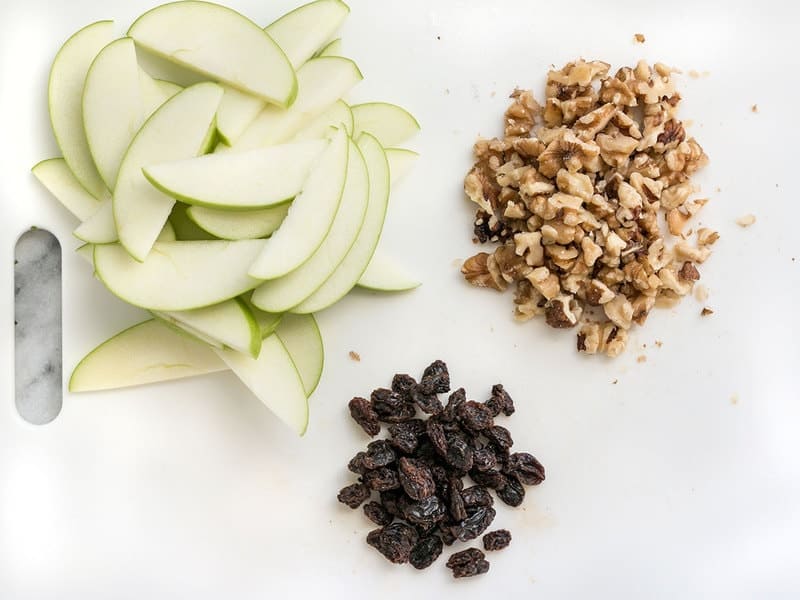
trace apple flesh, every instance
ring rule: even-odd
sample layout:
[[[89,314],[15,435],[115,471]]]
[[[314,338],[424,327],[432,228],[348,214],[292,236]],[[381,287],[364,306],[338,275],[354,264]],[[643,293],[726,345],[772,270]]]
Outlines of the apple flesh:
[[[72,214],[81,221],[88,219],[97,211],[100,206],[101,202],[87,191],[75,177],[66,162],[63,158],[54,158],[40,162],[32,168],[32,173],[47,190]]]
[[[317,56],[321,57],[330,56],[343,56],[342,51],[342,42],[341,38],[336,38],[338,39],[333,40],[320,50]]]
[[[293,141],[298,141],[314,139],[322,139],[330,137],[335,131],[335,130],[343,125],[348,134],[352,134],[353,128],[353,116],[350,107],[342,100],[338,100],[320,115],[305,126],[294,136]]]
[[[103,244],[112,243],[118,241],[118,236],[114,220],[112,203],[111,199],[107,199],[99,205],[95,213],[85,220],[73,231],[73,235],[77,238],[87,243],[96,244]]]
[[[234,240],[263,238],[272,234],[279,228],[285,219],[291,206],[291,202],[263,209],[243,211],[232,211],[208,208],[197,206],[190,206],[185,213],[197,226],[209,234],[220,239]]]
[[[307,397],[311,396],[316,389],[322,376],[324,364],[324,348],[319,328],[315,319],[312,315],[295,315],[286,313],[279,321],[275,332],[287,350],[300,376]]]
[[[416,278],[409,274],[407,270],[393,259],[378,251],[373,256],[367,268],[358,281],[359,287],[375,291],[392,292],[407,291],[419,287],[420,283]]]
[[[402,148],[386,148],[385,151],[389,165],[392,188],[410,172],[419,157],[418,153],[414,151]]]
[[[403,143],[419,132],[420,126],[416,119],[406,110],[396,105],[383,102],[372,102],[352,106],[355,124],[354,135],[356,139],[362,132],[367,132],[376,137],[383,147],[392,147]]]
[[[293,67],[298,68],[308,60],[330,40],[333,35],[340,27],[349,14],[350,10],[346,4],[340,0],[316,0],[300,7],[284,15],[265,28],[266,33],[282,48]]]

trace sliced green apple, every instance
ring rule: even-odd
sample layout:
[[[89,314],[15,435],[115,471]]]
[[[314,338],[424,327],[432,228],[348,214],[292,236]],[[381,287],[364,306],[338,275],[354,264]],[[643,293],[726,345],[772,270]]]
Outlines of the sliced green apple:
[[[289,354],[280,339],[275,334],[264,338],[260,356],[256,359],[233,350],[214,350],[217,354],[246,386],[280,419],[301,436],[306,432],[308,421],[308,403],[302,381]]]
[[[193,157],[204,152],[214,130],[214,116],[223,90],[214,83],[202,83],[185,89],[166,102],[147,120],[133,140],[123,159],[113,197],[113,214],[121,244],[136,260],[144,261],[175,204],[175,199],[154,188],[147,180],[141,170],[147,165]]]
[[[177,237],[176,232],[171,222],[167,221],[161,231],[157,239],[158,242],[165,242],[176,241]]]
[[[237,296],[256,287],[261,281],[248,275],[247,270],[264,248],[265,240],[216,241],[180,241],[155,243],[152,251],[145,261],[139,262],[133,259],[120,244],[96,245],[94,255],[94,264],[97,275],[110,291],[130,304],[152,310],[169,311],[188,310],[210,306]]]
[[[297,82],[294,70],[280,47],[257,25],[236,11],[214,3],[185,0],[162,5],[143,14],[131,27],[128,33],[137,43],[148,50],[209,77],[283,107],[291,105],[297,93]]]
[[[156,316],[174,323],[180,326],[185,325],[209,338],[218,341],[221,347],[226,347],[257,357],[261,348],[262,335],[258,322],[247,304],[238,298],[234,298],[215,305],[188,311],[155,311]]]
[[[421,285],[418,279],[409,274],[406,268],[399,264],[395,259],[391,258],[379,251],[376,251],[367,268],[358,281],[358,286],[364,288],[375,291],[395,292],[413,290]]]
[[[316,0],[300,7],[284,15],[265,28],[270,37],[281,47],[294,68],[298,68],[313,56],[333,35],[337,31],[348,15],[350,11],[349,7],[340,0]]]
[[[145,120],[149,117],[168,100],[175,95],[180,92],[183,88],[177,84],[164,80],[154,79],[142,69],[140,67],[139,72],[144,109],[144,116]]]
[[[294,137],[292,141],[297,141],[326,138],[332,135],[334,129],[344,125],[346,131],[351,134],[353,130],[353,116],[350,107],[342,100],[338,100],[320,115],[301,129]]]
[[[336,38],[338,39],[333,40],[320,50],[317,56],[321,57],[330,56],[343,56],[342,51],[342,42],[341,38]]]
[[[98,53],[113,40],[113,21],[101,21],[85,27],[69,38],[58,53],[52,65],[49,77],[48,92],[48,100],[51,123],[54,134],[63,156],[76,178],[86,190],[96,198],[101,199],[108,193],[92,159],[83,126],[82,109],[82,95],[87,72]]]
[[[353,288],[367,267],[373,255],[382,231],[388,202],[390,187],[390,177],[388,164],[382,147],[374,137],[367,133],[359,137],[358,144],[366,163],[369,175],[370,191],[367,209],[362,227],[355,242],[337,268],[321,287],[300,304],[292,309],[293,313],[313,313],[328,307],[339,300]]]
[[[66,162],[63,158],[53,158],[41,162],[33,167],[32,173],[49,192],[70,212],[81,221],[88,219],[97,211],[100,206],[101,202],[87,191],[75,177]]]
[[[275,279],[292,271],[308,260],[324,240],[335,218],[340,202],[348,169],[349,138],[342,128],[331,141],[295,199],[282,225],[269,239],[265,240],[263,250],[250,267],[249,273],[253,277],[261,279]]]
[[[403,143],[420,131],[419,123],[408,111],[396,105],[383,102],[372,102],[352,106],[355,124],[354,135],[356,139],[363,132],[372,133],[384,147],[392,147]]]
[[[308,60],[297,72],[299,91],[295,103],[286,111],[270,105],[262,110],[255,119],[231,146],[231,151],[243,151],[275,144],[289,140],[305,125],[324,112],[334,103],[349,92],[363,77],[355,63],[348,59],[336,57],[326,57]]]
[[[369,194],[369,180],[366,165],[356,144],[350,140],[349,158],[346,181],[339,208],[328,233],[323,241],[310,258],[297,268],[282,277],[265,282],[254,291],[251,300],[254,305],[268,312],[277,313],[287,311],[307,298],[326,281],[336,269],[354,243],[363,222]]]
[[[191,205],[238,210],[264,208],[283,203],[297,195],[321,153],[328,144],[323,140],[310,140],[236,153],[209,154],[200,157],[148,166],[143,169],[145,177],[158,189],[170,196]]]
[[[402,148],[386,148],[385,151],[387,160],[389,164],[391,180],[391,186],[393,187],[409,173],[419,157],[418,153],[414,151]]]
[[[302,381],[307,397],[311,396],[318,386],[324,368],[324,348],[319,328],[313,315],[301,315],[285,314],[276,328],[275,332],[289,353]]]
[[[217,127],[223,142],[228,146],[234,145],[242,134],[253,122],[267,104],[260,98],[226,85],[223,97],[220,103],[217,115]]]
[[[91,155],[99,173],[107,188],[113,191],[122,159],[132,139],[144,121],[144,102],[134,42],[129,38],[121,38],[111,43],[100,51],[87,72],[82,99],[82,111],[84,130]]]
[[[114,220],[112,202],[110,198],[101,203],[93,215],[84,221],[73,231],[73,235],[77,238],[87,243],[96,244],[104,244],[118,241],[118,236]]]
[[[69,383],[69,390],[73,392],[91,391],[132,386],[193,376],[225,370],[227,366],[209,347],[178,332],[157,320],[151,319],[124,330],[98,346],[84,357],[73,370]]]
[[[247,304],[255,318],[260,330],[262,339],[265,338],[273,333],[284,316],[283,314],[268,313],[255,307],[250,300],[250,294],[245,294],[239,298]]]
[[[281,205],[263,209],[244,211],[233,211],[214,209],[197,206],[192,206],[187,209],[186,214],[198,227],[219,239],[233,240],[262,238],[270,235],[278,229],[286,218],[291,205],[289,202]]]
[[[177,201],[167,221],[173,225],[176,235],[176,240],[187,241],[214,240],[218,237],[199,227],[189,216],[188,212],[189,206]],[[210,209],[200,209],[204,211]]]
[[[84,243],[75,250],[76,254],[87,262],[91,265],[93,265],[94,245],[89,243]]]

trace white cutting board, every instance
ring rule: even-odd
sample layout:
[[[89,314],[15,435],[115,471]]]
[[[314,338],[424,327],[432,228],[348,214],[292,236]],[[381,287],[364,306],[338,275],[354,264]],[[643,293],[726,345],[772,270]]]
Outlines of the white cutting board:
[[[546,599],[797,598],[800,593],[800,390],[797,298],[800,293],[800,203],[797,196],[797,5],[782,2],[642,3],[406,0],[402,2],[351,0],[352,14],[343,31],[345,52],[356,60],[366,76],[352,100],[386,99],[411,108],[424,127],[414,146],[423,153],[417,168],[394,194],[384,247],[407,262],[424,280],[422,289],[400,297],[357,294],[319,317],[327,352],[325,376],[313,400],[309,434],[296,440],[229,373],[123,391],[65,396],[62,414],[48,426],[32,427],[15,415],[13,380],[13,245],[18,234],[33,224],[54,231],[63,245],[64,376],[88,349],[142,316],[107,293],[73,252],[72,219],[28,174],[32,164],[57,152],[48,127],[45,97],[48,66],[64,38],[91,21],[114,18],[121,34],[136,15],[153,5],[149,0],[3,0],[0,4],[0,210],[0,597],[9,599],[272,598],[292,597],[433,598],[438,592],[483,599],[488,594]],[[722,234],[713,257],[701,270],[715,315],[701,319],[696,300],[654,314],[633,336],[632,349],[615,361],[577,356],[572,333],[554,332],[541,323],[516,324],[511,320],[512,298],[465,285],[455,263],[474,252],[470,231],[472,208],[462,199],[461,184],[475,136],[499,134],[506,96],[515,86],[532,87],[542,97],[545,69],[579,56],[630,65],[642,56],[708,75],[681,80],[682,114],[712,159],[699,181],[712,200],[701,220]],[[416,374],[435,357],[448,361],[454,381],[480,400],[497,380],[513,393],[519,410],[510,423],[518,448],[534,452],[548,468],[548,481],[530,491],[522,510],[499,510],[496,526],[512,529],[511,548],[491,557],[491,572],[482,579],[453,583],[441,560],[425,573],[390,565],[362,542],[370,524],[334,500],[337,490],[351,480],[344,464],[367,441],[347,417],[346,401],[387,383],[396,370]],[[295,4],[288,0],[229,0],[229,4],[265,24]],[[734,224],[746,212],[759,219],[748,231]],[[644,46],[632,43],[634,33],[646,35]],[[350,350],[361,353],[360,364],[347,357]]]

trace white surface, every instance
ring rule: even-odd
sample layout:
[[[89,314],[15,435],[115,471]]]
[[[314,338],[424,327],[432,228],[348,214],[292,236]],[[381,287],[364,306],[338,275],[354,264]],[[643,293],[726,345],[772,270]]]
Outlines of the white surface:
[[[52,424],[39,428],[24,424],[15,413],[11,377],[0,379],[0,596],[15,599],[263,598],[268,597],[429,598],[441,590],[466,599],[498,596],[555,599],[796,598],[800,592],[800,435],[799,316],[794,306],[800,284],[795,152],[797,9],[779,2],[688,3],[568,3],[351,0],[352,13],[343,30],[344,52],[356,60],[366,76],[351,96],[353,101],[388,100],[411,109],[424,128],[412,146],[423,153],[417,166],[393,196],[383,248],[401,254],[425,282],[419,290],[394,297],[359,293],[319,316],[327,351],[325,376],[312,402],[308,437],[298,440],[228,373],[134,390],[65,397],[63,412]],[[713,161],[700,178],[712,201],[701,218],[723,234],[714,256],[701,270],[715,315],[701,320],[695,299],[654,315],[633,339],[640,346],[614,362],[575,355],[573,336],[536,323],[514,324],[511,299],[463,284],[455,262],[474,252],[469,233],[471,210],[459,191],[475,134],[499,134],[507,94],[516,86],[533,86],[541,98],[546,67],[578,56],[630,64],[641,56],[710,75],[681,82],[682,112]],[[548,481],[530,492],[522,510],[500,509],[496,525],[512,529],[512,547],[492,557],[488,577],[452,583],[442,561],[424,573],[392,566],[364,544],[369,522],[335,501],[336,491],[351,480],[344,464],[367,441],[347,417],[346,400],[387,383],[395,371],[417,372],[436,357],[448,360],[454,381],[480,399],[498,379],[513,393],[519,410],[510,422],[518,448],[536,453],[548,469]],[[10,0],[0,3],[0,108],[7,118],[0,153],[0,311],[0,373],[12,374],[12,252],[17,234],[32,223],[54,230],[64,245],[64,372],[68,372],[88,349],[141,316],[105,292],[72,249],[73,218],[28,174],[33,163],[56,153],[46,115],[46,70],[63,39],[88,22],[113,16],[120,32],[151,3],[143,0],[79,0],[69,3]],[[230,0],[231,6],[266,24],[295,1]],[[746,231],[734,219],[752,211],[759,221]],[[631,42],[636,31],[647,36],[644,46]],[[360,353],[359,364],[348,359],[350,349]]]

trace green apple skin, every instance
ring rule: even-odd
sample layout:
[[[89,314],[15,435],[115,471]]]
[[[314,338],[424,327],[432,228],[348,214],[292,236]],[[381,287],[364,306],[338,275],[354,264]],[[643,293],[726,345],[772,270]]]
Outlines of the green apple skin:
[[[87,191],[75,177],[63,157],[43,160],[32,168],[32,173],[43,186],[72,214],[79,220],[83,221],[91,217],[100,207],[101,202]]]
[[[366,132],[375,136],[384,148],[397,146],[404,143],[419,132],[420,126],[417,120],[405,109],[393,104],[382,102],[372,102],[352,106],[355,125],[353,137],[357,139],[360,134]]]
[[[324,346],[319,327],[313,315],[295,315],[288,313],[283,316],[274,332],[281,340],[288,352],[301,378],[307,398],[311,396],[316,390],[321,379],[324,368]]]

